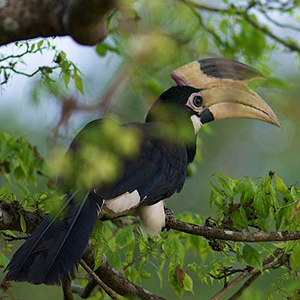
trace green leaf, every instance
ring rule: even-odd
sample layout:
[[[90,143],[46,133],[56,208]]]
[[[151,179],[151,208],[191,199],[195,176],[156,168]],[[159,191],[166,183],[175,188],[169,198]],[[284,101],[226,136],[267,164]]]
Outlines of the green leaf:
[[[184,288],[184,290],[189,291],[193,293],[194,293],[193,290],[193,281],[191,277],[186,273],[185,273],[183,282]]]
[[[224,34],[226,34],[229,22],[229,20],[227,19],[223,19],[220,23],[219,25],[220,31]]]
[[[164,244],[164,249],[166,253],[169,257],[172,263],[177,264],[182,264],[184,259],[185,253],[183,246],[179,238],[178,237],[175,233],[171,233],[168,237]]]
[[[144,267],[141,265],[139,265],[139,273],[141,277],[141,278],[146,279],[150,279],[152,278],[152,274],[146,271]]]
[[[296,189],[294,185],[291,189],[290,195],[291,193],[292,198],[294,201],[298,201],[300,196],[299,190],[298,192]]]
[[[266,195],[262,187],[262,185],[260,185],[257,190],[254,196],[254,202],[253,204],[256,212],[259,216],[263,218],[267,218],[269,214],[270,210],[270,202],[268,201],[268,197],[266,197]]]
[[[284,196],[284,197],[289,198],[290,198],[290,193],[288,189],[281,178],[277,176],[275,176],[276,180],[276,190]]]
[[[26,223],[24,218],[22,214],[20,214],[20,224],[22,232],[24,232],[25,234],[26,230]]]
[[[5,268],[6,268],[9,262],[9,260],[3,252],[1,252],[0,255],[0,264]]]
[[[300,267],[300,243],[298,240],[296,243],[295,241],[295,246],[293,248],[290,258],[290,264],[293,270],[294,269],[298,267]]]
[[[176,266],[171,263],[170,263],[168,271],[168,280],[176,294],[181,298],[184,292],[183,285],[184,277],[185,273],[181,266],[179,265]]]
[[[83,94],[83,82],[81,77],[76,73],[75,75],[74,73],[74,79],[76,88],[80,91],[81,94]]]
[[[68,87],[70,80],[71,77],[70,72],[65,72],[64,74],[63,72],[63,77],[64,83],[66,88],[68,88]]]
[[[98,55],[102,57],[104,57],[107,53],[107,48],[101,43],[99,44],[97,44],[95,49]]]
[[[118,247],[122,249],[123,248],[129,245],[135,241],[135,238],[133,232],[133,228],[129,226],[127,226],[127,227],[119,231],[116,237],[116,243],[118,246]]]
[[[262,271],[262,258],[258,251],[249,245],[245,245],[243,249],[243,257],[245,262],[250,266]]]
[[[232,201],[233,201],[233,191],[231,185],[230,186],[229,181],[226,182],[223,178],[219,177],[217,179],[222,188],[225,193],[226,196]]]
[[[37,45],[39,49],[42,47],[44,41],[42,40],[40,40]]]
[[[280,209],[276,212],[275,217],[275,228],[277,232],[280,228],[283,218],[283,214],[284,210],[282,209]]]

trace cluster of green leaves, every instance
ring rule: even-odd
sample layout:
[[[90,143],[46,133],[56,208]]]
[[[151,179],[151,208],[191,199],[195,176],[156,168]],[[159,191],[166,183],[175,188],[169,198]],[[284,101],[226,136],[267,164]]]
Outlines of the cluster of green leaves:
[[[35,76],[36,74],[40,74],[41,82],[47,84],[55,82],[57,79],[57,75],[62,78],[65,85],[68,88],[71,79],[72,79],[77,90],[83,93],[83,84],[82,79],[83,75],[75,64],[67,58],[66,52],[59,50],[49,39],[42,39],[37,41],[28,41],[16,42],[14,46],[16,48],[13,55],[7,54],[0,54],[0,85],[7,84],[11,77],[15,74],[31,77]],[[26,66],[31,56],[39,54],[42,55],[45,51],[53,54],[52,58],[47,65],[41,66],[31,72],[23,72],[21,66]],[[29,65],[27,68],[32,69]]]
[[[234,180],[224,175],[214,176],[210,183],[211,189],[210,200],[209,198],[211,208],[216,207],[216,221],[219,226],[225,229],[236,230],[244,230],[248,231],[252,228],[256,228],[267,232],[271,229],[280,230],[296,230],[299,226],[300,219],[298,217],[298,203],[300,200],[300,190],[295,186],[287,187],[284,183],[281,178],[272,173],[267,178],[251,179],[247,177]],[[214,182],[215,179],[219,183],[219,188]]]
[[[195,279],[207,284],[217,280],[226,278],[235,273],[233,269],[249,266],[262,270],[263,264],[263,258],[273,253],[276,248],[284,249],[284,254],[288,254],[290,258],[290,267],[296,271],[300,266],[300,242],[260,243],[254,246],[248,243],[234,242],[208,241],[201,237],[174,231],[166,231],[155,237],[148,236],[134,219],[128,219],[133,225],[123,226],[118,223],[98,221],[92,235],[92,240],[95,246],[95,259],[96,267],[101,264],[103,253],[107,256],[110,263],[116,268],[123,271],[127,278],[138,284],[150,279],[156,274],[161,286],[166,283],[163,274],[167,272],[168,281],[177,295],[182,298],[184,291],[192,292]],[[210,205],[215,212],[215,217],[206,220],[195,213],[186,213],[176,216],[183,221],[195,224],[213,226],[224,230],[243,231],[248,232],[262,230],[267,232],[273,230],[295,230],[299,228],[300,190],[295,186],[287,187],[279,177],[273,173],[265,178],[252,179],[245,177],[238,179],[232,179],[225,175],[213,176],[211,183]],[[43,161],[36,148],[26,141],[24,137],[14,137],[1,133],[0,138],[0,160],[1,172],[6,183],[2,185],[1,194],[1,199],[9,202],[18,200],[24,210],[34,210],[49,211],[53,205],[53,201],[59,199],[54,197],[52,191],[31,193],[27,184],[37,182],[36,174],[44,174]],[[10,252],[14,244],[10,241],[5,243],[1,251],[0,262],[4,267],[8,262],[5,252]],[[6,230],[2,232],[2,239],[17,237],[14,233]],[[26,232],[26,221],[21,217],[21,229]],[[19,186],[19,192],[14,192],[9,186]],[[277,293],[280,289],[280,282],[275,285]],[[87,283],[85,278],[81,283]]]
[[[248,243],[224,241],[208,241],[201,237],[174,231],[164,232],[156,237],[149,237],[140,226],[134,222],[132,226],[119,227],[110,222],[99,222],[95,228],[92,236],[96,249],[95,257],[96,265],[100,266],[103,253],[107,256],[109,261],[118,269],[124,270],[124,274],[135,283],[141,284],[142,280],[149,279],[156,273],[162,287],[164,283],[164,273],[168,272],[168,281],[177,295],[182,298],[184,291],[193,292],[193,285],[195,280],[208,284],[218,280],[228,280],[242,269],[250,266],[262,271],[264,258],[274,253],[275,249],[283,249],[283,255],[289,255],[290,259],[291,274],[286,276],[295,278],[296,271],[300,266],[300,241],[269,243],[260,242],[253,246]],[[296,230],[299,226],[300,219],[298,215],[300,196],[300,189],[295,186],[287,188],[281,178],[273,174],[263,178],[250,179],[246,177],[239,179],[232,179],[225,175],[213,176],[211,183],[211,190],[210,203],[215,212],[215,219],[210,218],[206,220],[195,213],[188,213],[177,215],[179,219],[185,222],[201,225],[206,225],[227,230],[251,232],[262,230],[268,232],[274,230]],[[290,286],[281,290],[290,295],[295,292]],[[280,292],[280,284],[274,284],[273,294]],[[273,299],[272,292],[269,292],[269,299]]]
[[[4,184],[0,190],[0,194],[5,193],[12,192],[14,187],[11,185],[13,184],[17,185],[25,195],[29,193],[29,191],[25,186],[31,183],[36,184],[36,174],[38,173],[43,174],[43,159],[40,155],[36,147],[31,145],[25,138],[25,136],[13,137],[6,133],[0,132],[0,167],[1,173],[4,177],[7,184]]]
[[[124,90],[120,98],[120,111],[128,117],[139,117],[145,110],[144,103],[152,103],[158,95],[170,86],[169,71],[204,55],[220,55],[249,62],[267,74],[271,71],[267,64],[268,56],[279,48],[275,41],[267,38],[263,31],[251,25],[240,12],[244,8],[237,2],[224,0],[225,12],[208,14],[205,10],[198,10],[188,5],[188,1],[134,0],[123,10],[114,13],[109,23],[111,33],[106,42],[96,46],[96,51],[102,58],[111,54],[120,56],[127,66],[126,75],[131,78],[129,88]],[[98,222],[92,236],[96,249],[95,260],[98,267],[104,252],[115,268],[124,269],[124,274],[131,280],[140,284],[142,280],[151,279],[155,273],[162,286],[166,281],[163,275],[167,273],[168,280],[177,295],[182,296],[185,291],[193,292],[193,281],[198,280],[207,284],[216,280],[224,278],[228,281],[235,268],[251,266],[261,270],[264,258],[278,248],[282,248],[289,255],[291,268],[296,271],[300,263],[300,242],[295,242],[254,244],[213,241],[208,242],[203,238],[178,232],[163,232],[159,237],[149,237],[138,224],[121,228],[108,221],[103,223]],[[214,218],[205,219],[192,212],[176,216],[187,223],[206,224],[227,230],[251,231],[294,230],[299,229],[299,189],[295,186],[287,187],[278,176],[273,175],[266,178],[252,179],[248,178],[232,179],[226,176],[215,176],[211,183],[210,205],[215,212]],[[15,43],[20,55],[1,55],[0,60],[1,83],[7,83],[13,74],[20,74],[31,77],[39,73],[49,93],[60,99],[66,99],[72,88],[69,82],[73,81],[76,89],[83,93],[84,89],[81,73],[75,64],[68,59],[66,52],[60,51],[47,40]],[[6,201],[18,201],[25,210],[39,209],[48,212],[57,198],[42,185],[41,192],[33,193],[28,185],[37,183],[36,173],[45,174],[42,161],[36,150],[23,137],[15,138],[1,133],[0,138],[0,169],[3,176],[0,193],[0,197]],[[20,72],[18,66],[24,64],[26,55],[34,55],[45,51],[53,51],[53,59],[48,66],[42,66],[31,73]],[[294,289],[286,287],[287,280],[294,279],[293,273],[286,272],[281,281],[275,285],[277,291],[291,295]],[[122,134],[123,139],[108,130],[107,138],[130,146],[131,135]],[[108,175],[112,166],[108,159],[110,149],[106,157],[99,153],[94,153],[101,162],[101,171],[104,165]],[[4,253],[14,244],[7,241],[0,254],[0,263],[5,266],[8,261]],[[43,95],[38,89],[34,96],[34,101],[39,102]],[[255,22],[260,22],[257,18],[258,10],[253,10],[250,16]],[[21,227],[25,232],[27,224],[21,217]],[[12,232],[6,231],[2,238],[16,235]],[[279,80],[273,80],[274,85],[282,87],[283,83]],[[279,1],[264,1],[267,6]],[[127,151],[123,146],[113,145],[118,149]],[[101,295],[96,295],[94,299],[99,299]],[[191,167],[188,173],[194,173]],[[244,1],[242,5],[250,4]],[[95,157],[89,157],[93,161]]]
[[[92,240],[95,246],[95,260],[96,264],[95,268],[101,264],[103,253],[107,256],[109,262],[116,268],[123,271],[125,276],[130,280],[137,284],[141,284],[143,280],[150,280],[157,276],[161,289],[166,282],[163,274],[167,272],[168,281],[177,295],[182,297],[185,290],[193,293],[193,280],[189,274],[195,270],[195,264],[188,264],[184,261],[188,252],[194,253],[194,257],[198,261],[200,256],[200,261],[205,262],[208,253],[213,253],[209,246],[207,241],[200,237],[194,236],[172,231],[164,231],[158,236],[149,236],[139,224],[133,219],[129,219],[133,224],[124,227],[117,222],[97,222],[92,235]],[[197,223],[203,223],[203,220],[196,214],[189,213],[178,216],[184,221]],[[203,279],[205,277],[199,272],[199,278]],[[95,295],[95,299],[99,299],[99,295]]]
[[[49,176],[47,174],[44,163],[44,160],[39,153],[37,147],[28,142],[24,136],[13,137],[7,133],[0,132],[0,200],[6,202],[11,203],[16,201],[19,203],[17,213],[22,209],[30,211],[34,211],[38,210],[42,212],[48,212],[53,209],[54,201],[58,200],[56,195],[51,191],[47,189],[43,191],[33,192],[38,183],[38,175],[48,180]],[[9,261],[5,253],[11,253],[11,248],[15,245],[11,241],[16,238],[16,234],[9,230],[3,230],[1,233],[1,240],[5,242],[0,252],[0,264],[5,267]],[[23,232],[26,232],[26,222],[22,214],[20,212],[20,226]],[[6,242],[7,237],[10,240]]]
[[[284,184],[283,180],[272,172],[265,178],[259,178],[253,179],[246,177],[234,180],[225,175],[213,176],[210,183],[211,189],[210,200],[209,198],[211,208],[215,210],[215,218],[211,224],[215,227],[225,230],[250,232],[263,231],[267,232],[274,231],[293,231],[299,230],[300,220],[299,214],[300,204],[300,189],[295,185],[288,187]],[[225,242],[221,244],[220,250],[225,252],[229,250],[232,254],[228,256],[229,260],[237,262],[243,265],[248,265],[262,271],[263,263],[263,259],[269,255],[273,255],[275,249],[283,249],[284,255],[289,255],[289,266],[294,272],[294,279],[297,278],[297,271],[300,266],[300,245],[299,241],[286,241],[288,242],[268,243],[263,242],[257,243],[253,246],[248,243],[239,243]]]

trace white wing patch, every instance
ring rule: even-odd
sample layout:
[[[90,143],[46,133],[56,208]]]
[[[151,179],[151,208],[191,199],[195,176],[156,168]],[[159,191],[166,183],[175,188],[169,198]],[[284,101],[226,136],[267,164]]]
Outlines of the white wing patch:
[[[121,213],[129,210],[135,207],[139,204],[140,200],[140,196],[137,190],[135,190],[131,193],[127,192],[115,198],[110,199],[106,199],[104,203],[104,210],[108,209],[109,212],[116,213]]]
[[[165,218],[164,205],[163,201],[161,201],[153,205],[145,206],[141,206],[137,208],[137,215],[139,216],[142,223],[146,231],[151,234],[156,235],[160,232],[165,225]]]

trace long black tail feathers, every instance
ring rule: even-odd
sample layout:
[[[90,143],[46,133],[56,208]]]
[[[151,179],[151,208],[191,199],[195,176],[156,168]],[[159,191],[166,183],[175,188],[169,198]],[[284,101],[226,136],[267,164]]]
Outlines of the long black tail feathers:
[[[72,276],[82,255],[87,244],[97,218],[99,209],[102,205],[103,199],[91,192],[84,193],[76,192],[66,196],[64,206],[54,215],[50,214],[18,250],[7,267],[8,273],[5,278],[6,281],[26,281],[35,284],[46,284],[51,285],[60,284],[62,278],[66,278]]]

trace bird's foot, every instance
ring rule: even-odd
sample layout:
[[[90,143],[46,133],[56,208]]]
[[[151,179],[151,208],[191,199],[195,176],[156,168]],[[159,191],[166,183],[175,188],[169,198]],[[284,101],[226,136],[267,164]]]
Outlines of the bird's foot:
[[[166,216],[169,217],[175,217],[175,213],[174,212],[171,208],[165,207],[164,206],[164,211]]]
[[[173,210],[167,207],[164,207],[165,216],[166,222],[165,222],[166,224],[162,229],[161,231],[163,232],[164,230],[169,231],[171,229],[168,225],[168,219],[170,218],[174,218],[175,216],[175,214]]]

